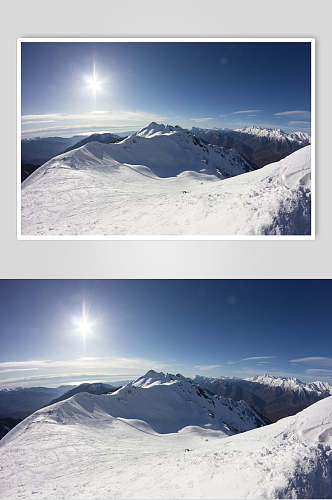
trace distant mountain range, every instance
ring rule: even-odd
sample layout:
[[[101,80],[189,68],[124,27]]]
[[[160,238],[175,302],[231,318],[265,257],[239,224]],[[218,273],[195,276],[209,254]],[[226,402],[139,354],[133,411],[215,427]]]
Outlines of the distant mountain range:
[[[123,140],[123,138],[118,135],[117,135],[110,133],[96,133],[90,135],[71,145],[64,151],[65,153],[74,149],[76,149],[87,144],[91,142],[99,142],[105,144],[114,143]]]
[[[288,133],[280,129],[263,128],[255,126],[233,130],[227,129],[219,130],[212,129],[192,128],[192,132],[207,143],[235,149],[256,168],[260,168],[266,165],[280,160],[301,148],[311,143],[311,138],[307,133],[297,132]]]
[[[55,137],[38,137],[30,139],[23,139],[21,142],[21,183],[26,178],[41,165],[53,157],[65,151],[69,147],[81,140],[82,136],[74,136],[69,138]]]
[[[88,136],[82,136],[80,135],[67,138],[57,137],[53,137],[26,139],[21,140],[21,183],[40,166],[52,158],[62,153],[67,152],[80,147],[93,141],[97,142],[106,143],[116,142],[123,139],[121,136],[109,133],[95,133]]]
[[[129,383],[127,381],[119,381],[116,387],[108,384],[100,383],[83,383],[77,386],[63,385],[56,388],[42,387],[33,387],[25,388],[19,387],[11,389],[0,389],[0,439],[12,428],[23,419],[41,408],[69,398],[76,394],[83,392],[94,394],[102,394],[114,392],[123,384]]]
[[[263,128],[255,126],[234,130],[228,129],[206,129],[193,127],[190,132],[207,144],[232,148],[238,151],[247,161],[253,169],[260,168],[265,165],[279,160],[300,148],[310,144],[311,140],[308,134],[301,132],[287,133],[280,129]],[[130,131],[117,134],[111,133],[95,133],[88,136],[77,135],[69,138],[53,137],[26,139],[21,140],[21,181],[25,179],[38,167],[57,155],[73,150],[91,142],[110,143],[118,142],[131,135],[144,135],[145,126],[140,132]],[[151,135],[152,131],[165,130],[165,126],[152,122],[147,137]],[[170,130],[186,130],[179,127],[166,126]]]
[[[58,397],[65,393],[71,386],[64,385],[56,388],[42,387],[33,387],[25,388],[19,387],[12,389],[0,389],[0,418],[7,418],[22,419],[49,403],[53,399]]]
[[[295,378],[291,378],[277,377],[266,374],[267,375],[254,377],[246,379],[226,378],[209,378],[200,376],[196,376],[194,380],[201,387],[213,394],[229,397],[235,400],[245,400],[250,406],[273,422],[287,416],[295,414],[321,399],[325,398],[332,395],[332,387],[328,384],[319,381],[307,384]]]
[[[53,400],[48,403],[49,406],[60,401],[63,401],[73,396],[82,392],[85,392],[98,395],[103,394],[115,392],[119,387],[115,387],[111,385],[103,383],[84,383],[72,388],[60,396]]]

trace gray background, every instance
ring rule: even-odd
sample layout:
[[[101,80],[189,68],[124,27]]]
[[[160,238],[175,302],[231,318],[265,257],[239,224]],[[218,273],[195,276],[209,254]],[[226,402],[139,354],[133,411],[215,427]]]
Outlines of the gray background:
[[[328,1],[289,0],[269,1],[265,0],[207,1],[179,0],[157,1],[99,0],[95,1],[59,0],[51,2],[37,0],[17,1],[8,2],[2,12],[1,43],[1,163],[0,204],[2,240],[1,244],[0,278],[207,278],[281,278],[332,277],[331,252],[331,186],[332,182],[331,147],[331,55],[332,51],[331,14]],[[316,202],[316,241],[51,241],[18,241],[16,237],[16,38],[21,37],[58,37],[148,37],[228,37],[316,37],[317,96],[316,151],[317,191]],[[286,84],[280,74],[280,86]]]

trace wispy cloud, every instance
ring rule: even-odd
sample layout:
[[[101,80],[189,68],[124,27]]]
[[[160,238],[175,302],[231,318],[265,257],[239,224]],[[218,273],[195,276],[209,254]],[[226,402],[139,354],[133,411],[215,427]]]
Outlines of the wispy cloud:
[[[91,372],[72,373],[68,372],[69,373],[55,374],[48,374],[35,376],[0,379],[0,385],[3,387],[14,387],[18,385],[27,387],[28,386],[34,386],[41,383],[42,384],[54,386],[61,384],[67,384],[82,383],[83,381],[87,381],[91,382],[96,380],[98,376],[98,381],[128,379],[134,379],[141,375],[141,372],[132,372],[130,373],[126,372],[113,374],[98,372],[99,373]]]
[[[311,113],[309,112],[311,111],[301,110],[290,110],[288,111],[278,112],[273,115],[276,116],[281,116],[279,117],[288,116],[292,116],[300,118],[310,118]]]
[[[232,114],[248,114],[260,112],[263,110],[257,109],[251,109],[249,110],[241,110],[233,112]]]
[[[223,367],[219,364],[212,364],[210,365],[196,365],[192,368],[202,371],[208,371]]]
[[[244,361],[259,361],[263,360],[272,359],[276,357],[274,356],[248,356],[250,357],[246,357],[239,359],[241,360],[233,361],[228,361],[227,364],[232,365],[236,364],[241,363]]]
[[[310,126],[311,122],[309,121],[303,121],[299,120],[297,121],[292,121],[288,122],[289,125],[293,125],[300,126],[305,125]]]
[[[332,377],[332,370],[326,369],[307,369],[306,372],[307,373],[311,375],[323,376]]]
[[[272,359],[276,357],[274,356],[253,356],[249,357],[246,357],[241,359],[241,361],[254,360],[256,361],[259,360]]]
[[[2,368],[6,368],[17,369],[21,367],[35,367],[35,368],[47,366],[48,363],[50,363],[50,360],[28,360],[24,361],[16,361],[0,362],[0,369]]]
[[[96,111],[79,113],[60,113],[38,114],[23,115],[21,118],[22,126],[22,136],[27,135],[43,133],[44,134],[57,131],[57,132],[69,130],[80,130],[93,129],[99,127],[109,128],[127,129],[138,128],[147,124],[153,121],[160,122],[169,121],[166,116],[140,111],[135,111],[121,110],[117,111],[97,110]],[[48,127],[47,124],[53,124]]]
[[[318,356],[311,356],[307,357],[297,358],[289,360],[290,363],[316,363],[326,365],[332,365],[332,358],[328,357]]]
[[[3,373],[11,373],[21,371],[34,371],[40,369],[38,368],[33,367],[29,368],[12,368],[0,369],[0,374]]]
[[[94,111],[74,114],[68,113],[57,113],[29,115],[22,115],[22,124],[27,121],[40,122],[44,120],[61,121],[90,120],[99,121],[114,120],[122,122],[124,121],[129,122],[163,120],[165,116],[158,115],[141,111],[103,111]]]
[[[203,117],[199,118],[191,118],[191,121],[198,122],[204,122],[214,120],[214,118],[212,117]]]
[[[14,370],[20,368],[35,368],[51,370],[52,369],[62,369],[66,368],[75,369],[103,369],[107,368],[111,370],[118,369],[122,370],[127,368],[134,369],[132,368],[144,370],[145,368],[149,369],[153,366],[162,366],[154,360],[138,358],[114,357],[82,357],[77,359],[67,360],[32,360],[22,361],[0,362],[0,369],[9,369]]]

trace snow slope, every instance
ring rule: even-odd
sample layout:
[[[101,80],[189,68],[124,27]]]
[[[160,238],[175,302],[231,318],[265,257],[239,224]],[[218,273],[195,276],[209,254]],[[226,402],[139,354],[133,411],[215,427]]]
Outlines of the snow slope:
[[[221,235],[310,234],[310,146],[304,147],[279,162],[268,165],[257,171],[247,173],[223,180],[217,175],[211,173],[218,163],[224,174],[227,168],[243,167],[241,157],[229,153],[230,158],[211,150],[209,163],[205,164],[202,172],[202,163],[196,164],[193,159],[204,159],[204,146],[193,144],[193,135],[168,131],[161,132],[149,129],[116,144],[91,143],[83,147],[52,159],[37,170],[22,185],[22,235]],[[172,141],[172,152],[178,152],[179,159],[175,165],[170,164],[169,147],[161,148],[165,141]],[[171,177],[161,178],[158,174],[165,174],[167,167]],[[200,153],[192,155],[193,148]]]
[[[0,443],[0,498],[11,500],[22,498],[69,500],[75,499],[140,498],[332,498],[332,397],[322,400],[296,415],[267,426],[232,435],[227,432],[200,425],[174,426],[174,415],[178,412],[177,423],[182,419],[184,404],[192,408],[196,397],[205,400],[205,396],[198,396],[189,390],[190,384],[183,378],[149,372],[146,376],[111,395],[80,394],[39,411],[26,419],[6,435]],[[200,405],[193,419],[198,417],[203,424],[207,420],[203,413],[204,404]],[[160,421],[158,411],[168,410]],[[225,405],[223,415],[230,413]],[[238,422],[239,414],[232,417]]]

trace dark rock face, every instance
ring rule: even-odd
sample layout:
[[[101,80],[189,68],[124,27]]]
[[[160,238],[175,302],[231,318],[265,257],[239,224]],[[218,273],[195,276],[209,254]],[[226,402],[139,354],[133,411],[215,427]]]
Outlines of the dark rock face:
[[[0,439],[1,439],[13,428],[22,420],[18,419],[6,418],[1,418],[0,421]]]

